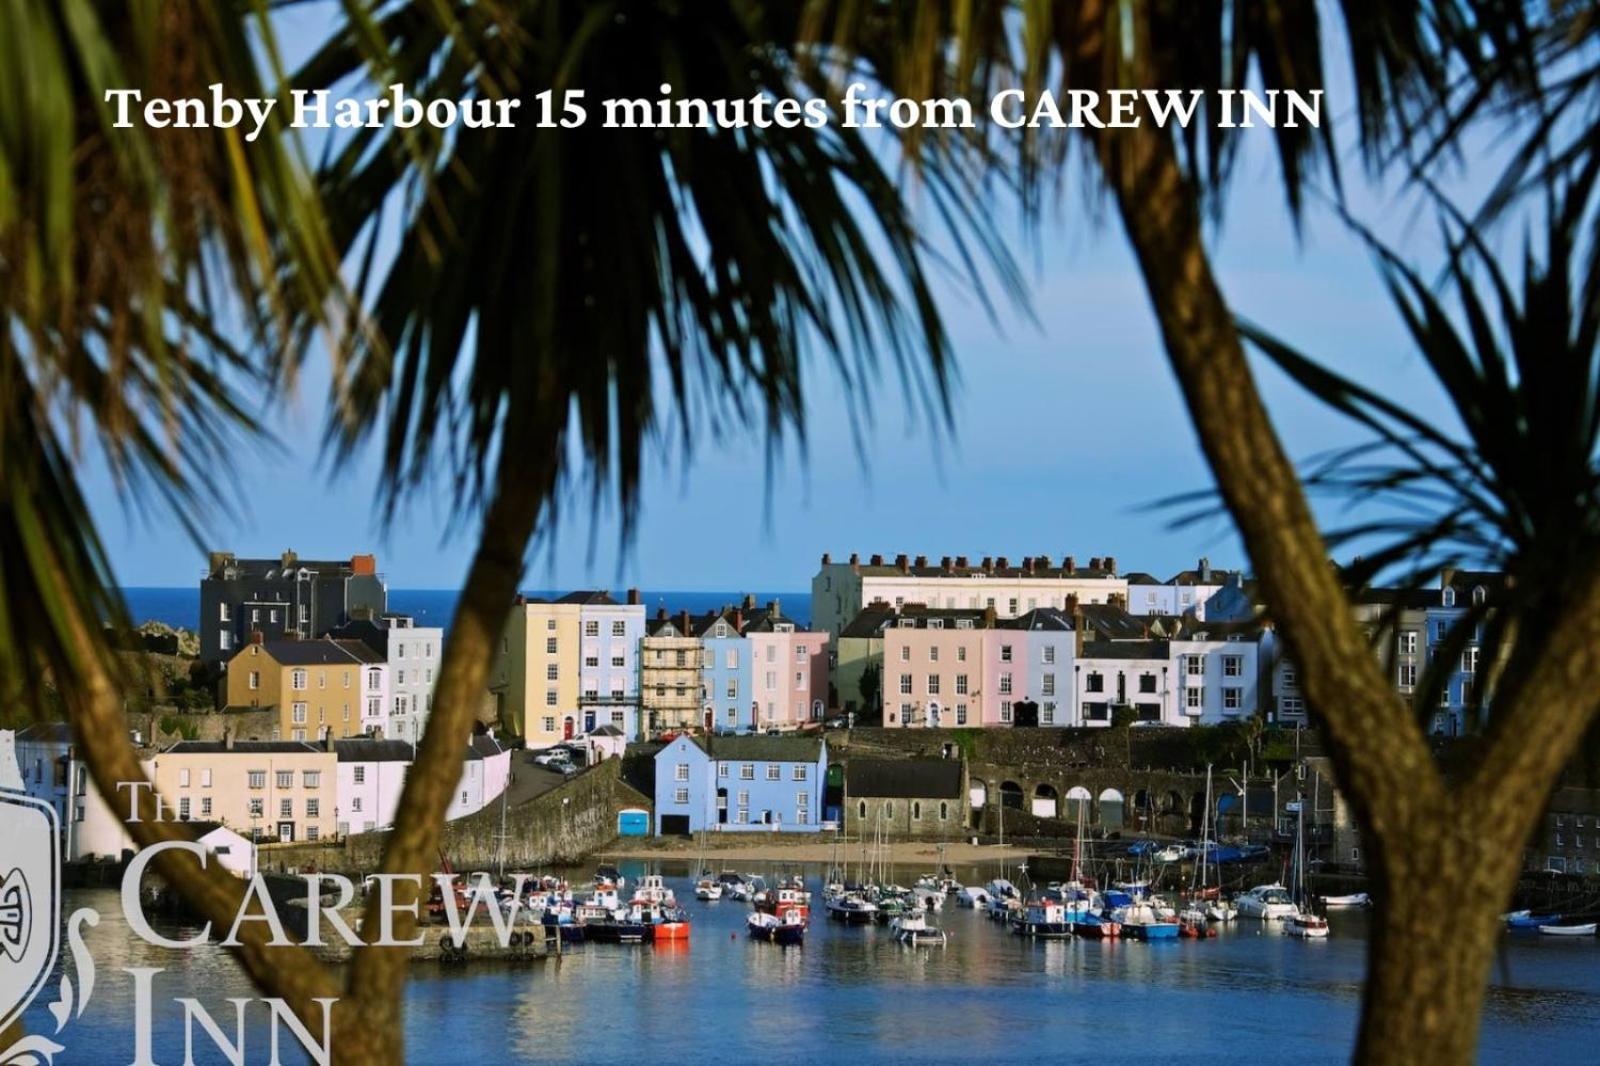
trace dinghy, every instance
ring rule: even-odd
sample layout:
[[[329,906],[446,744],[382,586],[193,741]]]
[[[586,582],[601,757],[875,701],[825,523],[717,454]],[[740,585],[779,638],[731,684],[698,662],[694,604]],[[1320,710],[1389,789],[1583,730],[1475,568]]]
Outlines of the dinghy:
[[[1325,907],[1334,908],[1356,908],[1370,906],[1370,896],[1363,892],[1346,895],[1324,896],[1323,901]]]
[[[1538,932],[1543,935],[1577,937],[1592,937],[1596,935],[1597,923],[1591,923],[1568,925],[1538,925]]]

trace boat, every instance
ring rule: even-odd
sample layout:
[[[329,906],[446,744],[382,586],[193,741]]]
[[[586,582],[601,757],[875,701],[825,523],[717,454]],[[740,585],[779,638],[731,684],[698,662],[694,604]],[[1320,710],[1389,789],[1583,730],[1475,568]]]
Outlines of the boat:
[[[1550,914],[1534,915],[1528,910],[1512,911],[1503,917],[1508,929],[1536,929],[1541,926],[1548,925],[1555,925],[1561,922],[1563,916],[1559,914]]]
[[[1249,918],[1258,918],[1264,920],[1282,920],[1299,913],[1299,909],[1294,902],[1287,888],[1278,883],[1256,886],[1236,897],[1234,901],[1239,915]]]
[[[1070,937],[1073,931],[1066,911],[1061,903],[1047,899],[1034,899],[1029,901],[1013,915],[1010,922],[1012,930],[1019,935],[1041,939],[1064,939]]]
[[[1143,880],[1114,882],[1112,888],[1136,900],[1148,894],[1150,886],[1148,881]]]
[[[1147,903],[1139,903],[1127,909],[1125,916],[1121,920],[1122,932],[1138,940],[1177,939],[1180,929],[1179,922],[1174,919],[1166,919],[1158,914],[1156,908]]]
[[[1120,937],[1122,929],[1121,923],[1105,913],[1092,912],[1068,913],[1067,920],[1074,934],[1079,937],[1107,939]]]
[[[943,946],[947,941],[947,936],[942,929],[927,925],[926,912],[916,907],[894,918],[890,924],[890,932],[900,943],[913,946]]]
[[[752,939],[783,945],[799,945],[803,942],[807,924],[796,911],[787,911],[782,917],[763,911],[754,911],[747,917],[747,930]]]
[[[620,891],[625,887],[626,881],[616,866],[611,864],[599,864],[596,869],[594,881],[596,885],[607,883],[613,885]]]
[[[1358,908],[1370,906],[1370,897],[1366,892],[1345,895],[1327,896],[1322,897],[1323,907],[1332,908]]]
[[[993,920],[1009,920],[1011,911],[1020,904],[1020,895],[1013,883],[1004,878],[996,878],[988,883],[984,890],[988,898],[985,905],[986,914]]]
[[[1230,903],[1224,900],[1219,899],[1207,905],[1205,909],[1205,916],[1209,921],[1218,922],[1230,922],[1240,915],[1238,909]]]
[[[1289,935],[1306,939],[1318,939],[1328,937],[1329,927],[1327,920],[1321,916],[1308,912],[1301,912],[1287,918],[1284,922],[1284,932]]]
[[[1597,923],[1591,923],[1560,925],[1562,924],[1549,924],[1537,926],[1538,932],[1543,935],[1574,937],[1592,937],[1596,935]]]
[[[1205,913],[1198,908],[1190,907],[1181,912],[1177,916],[1180,938],[1198,939],[1213,938],[1217,935],[1216,931],[1211,925]]]
[[[675,906],[676,901],[672,889],[666,885],[663,877],[655,874],[648,874],[641,877],[633,895],[633,902],[652,904],[669,907]]]
[[[780,887],[753,904],[757,911],[781,918],[790,913],[795,913],[802,924],[809,923],[809,893],[802,888],[788,887]]]
[[[989,901],[989,893],[981,886],[962,886],[957,890],[955,898],[958,907],[971,908],[986,908]]]
[[[829,897],[825,902],[825,908],[830,918],[850,924],[870,924],[876,920],[878,907],[856,892],[848,891]]]
[[[717,880],[723,887],[723,893],[726,898],[738,901],[747,901],[750,897],[751,891],[743,875],[730,871],[724,871],[718,875]]]
[[[1217,931],[1210,926],[1212,921],[1223,922],[1232,920],[1238,912],[1221,898],[1221,872],[1217,857],[1217,847],[1211,837],[1211,813],[1213,808],[1212,767],[1207,765],[1206,788],[1201,826],[1201,835],[1190,896],[1190,906],[1180,917],[1180,933],[1193,937],[1214,937]],[[1208,877],[1213,870],[1216,874],[1216,884],[1208,884]]]
[[[695,897],[700,900],[707,901],[716,901],[721,899],[723,892],[723,887],[721,883],[711,878],[703,878],[696,882],[695,891]]]

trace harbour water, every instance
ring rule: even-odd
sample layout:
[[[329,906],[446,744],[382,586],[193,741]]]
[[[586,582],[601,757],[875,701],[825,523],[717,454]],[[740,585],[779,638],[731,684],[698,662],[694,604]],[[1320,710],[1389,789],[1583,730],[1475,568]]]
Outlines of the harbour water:
[[[1334,912],[1327,941],[1297,941],[1258,921],[1237,921],[1213,941],[1029,942],[951,901],[936,919],[951,935],[944,948],[904,948],[879,928],[842,927],[817,914],[802,948],[750,943],[744,932],[746,904],[694,901],[687,862],[619,864],[628,878],[659,868],[695,921],[691,941],[684,947],[589,945],[569,949],[558,963],[417,965],[409,988],[406,1015],[408,1061],[419,1063],[885,1062],[1202,1061],[1336,1062],[1346,1060],[1353,1045],[1364,967],[1366,921],[1360,912]],[[86,933],[100,971],[91,1005],[62,1035],[65,1063],[120,1064],[132,1061],[133,986],[123,967],[155,966],[154,1062],[184,1062],[183,1014],[173,998],[194,996],[233,1032],[227,997],[256,994],[235,964],[218,947],[176,952],[146,945],[128,932],[114,891],[70,893],[62,912],[89,905],[102,913],[102,923]],[[1600,940],[1507,936],[1486,1003],[1480,1045],[1483,1062],[1589,1062],[1600,1039]],[[248,1011],[249,1062],[267,1062],[267,1012],[257,1004]],[[47,991],[28,1012],[30,1030],[51,1032]],[[197,1030],[195,1062],[225,1061]],[[958,877],[984,880],[994,872],[956,870]],[[814,891],[823,870],[804,869]]]

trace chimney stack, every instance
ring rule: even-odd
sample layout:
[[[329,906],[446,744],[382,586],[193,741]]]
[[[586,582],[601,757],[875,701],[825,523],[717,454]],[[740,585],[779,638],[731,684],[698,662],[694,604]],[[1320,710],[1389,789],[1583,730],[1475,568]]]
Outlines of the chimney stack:
[[[689,612],[685,609],[680,610],[678,629],[679,627],[681,636],[693,636],[690,626]]]
[[[258,646],[264,644],[264,633],[259,629],[253,629],[250,633],[249,638],[251,643]]]
[[[981,562],[981,569],[986,573],[993,573],[993,561],[991,557],[985,555]]]
[[[639,605],[642,603],[640,590],[636,588],[631,588],[627,590],[627,605]]]
[[[1050,555],[1041,555],[1035,558],[1036,567],[1042,570],[1050,570],[1052,561]]]
[[[1035,570],[1035,559],[1031,556],[1025,556],[1023,560],[1023,569],[1027,574],[1032,575]]]
[[[946,555],[941,558],[940,565],[940,569],[946,574],[952,573],[952,560],[950,556]]]
[[[927,556],[923,555],[916,555],[914,564],[917,569],[922,569],[927,567]]]
[[[1103,561],[1105,570],[1111,575],[1115,575],[1117,570],[1116,558],[1112,556],[1106,556]]]
[[[821,565],[825,567],[831,565],[831,553],[824,552],[821,557]]]
[[[859,566],[860,558],[859,553],[853,552],[850,554],[849,561],[850,565],[855,566]]]
[[[1209,584],[1211,576],[1211,569],[1208,557],[1200,557],[1198,565],[1198,570],[1201,584]]]
[[[871,566],[880,567],[884,565],[884,557],[880,554],[875,553],[870,556],[869,562]]]
[[[767,609],[769,614],[774,617],[781,616],[781,604],[779,598],[774,598],[768,602]]]
[[[902,573],[909,573],[909,559],[907,555],[902,553],[896,556],[895,565]]]
[[[999,556],[995,563],[995,568],[1002,571],[1008,569],[1009,561],[1006,556]]]
[[[1065,555],[1063,562],[1063,570],[1069,573],[1076,572],[1076,561],[1074,556],[1070,555]]]
[[[297,556],[292,550],[285,550],[281,555],[280,560],[281,568],[285,571],[292,569],[295,565],[297,561]]]
[[[960,569],[969,569],[969,560],[967,556],[963,555],[958,555],[955,560],[955,566]]]
[[[742,606],[743,610],[753,612],[756,607],[756,600],[753,594],[748,593],[743,597]]]
[[[735,608],[732,613],[732,625],[736,633],[742,634],[744,627],[744,617],[742,608]]]

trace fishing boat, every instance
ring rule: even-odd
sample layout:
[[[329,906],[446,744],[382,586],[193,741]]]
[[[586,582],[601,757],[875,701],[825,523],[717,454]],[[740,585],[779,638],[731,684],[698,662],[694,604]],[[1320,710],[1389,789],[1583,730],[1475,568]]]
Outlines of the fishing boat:
[[[649,937],[653,942],[686,941],[690,938],[691,924],[686,913],[674,906],[665,906],[657,904],[636,904],[632,909],[640,920],[644,921],[649,930]]]
[[[676,902],[672,889],[666,885],[662,875],[648,874],[641,877],[634,893],[632,901],[670,907],[675,906]]]
[[[1137,903],[1128,909],[1121,921],[1123,933],[1136,939],[1147,940],[1177,939],[1180,929],[1178,920],[1163,918],[1150,903]]]
[[[1059,901],[1042,898],[1029,900],[1012,916],[1010,924],[1012,930],[1019,935],[1040,939],[1065,939],[1071,936],[1073,931],[1066,910]]]
[[[1512,930],[1525,929],[1536,929],[1541,926],[1559,924],[1563,917],[1559,914],[1550,914],[1534,915],[1528,910],[1520,910],[1505,914],[1504,919],[1507,928]]]
[[[1543,935],[1573,937],[1592,937],[1596,935],[1597,923],[1591,923],[1560,925],[1562,924],[1550,924],[1537,926],[1538,932]]]
[[[1282,920],[1297,914],[1299,910],[1286,887],[1278,883],[1255,886],[1234,899],[1239,915],[1245,917],[1266,920]]]
[[[1020,895],[1013,883],[1004,878],[994,878],[985,887],[985,892],[988,898],[985,907],[986,914],[993,920],[1008,920],[1013,909],[1020,905]]]
[[[613,885],[620,891],[625,887],[626,881],[616,866],[611,864],[599,864],[596,869],[593,882],[597,885],[604,883]]]
[[[928,925],[926,919],[926,912],[916,907],[894,918],[890,923],[890,932],[900,943],[915,946],[943,946],[947,941],[947,936],[942,929]]]
[[[1325,908],[1362,908],[1370,905],[1370,897],[1366,892],[1345,895],[1325,896],[1321,898]]]
[[[732,871],[724,871],[718,875],[717,880],[722,884],[724,896],[729,899],[739,901],[747,901],[750,897],[750,888],[743,875]]]
[[[1306,939],[1316,939],[1328,937],[1329,925],[1324,917],[1308,912],[1301,912],[1288,917],[1284,922],[1284,932],[1288,935]]]
[[[1177,914],[1180,938],[1199,939],[1214,938],[1217,934],[1203,911],[1195,907],[1190,907]]]
[[[754,911],[747,917],[747,930],[752,939],[783,945],[797,945],[803,943],[807,924],[797,911],[791,910],[780,916],[763,911]]]
[[[986,908],[990,897],[985,888],[978,886],[962,886],[957,890],[955,898],[958,907],[977,909]]]
[[[803,888],[781,887],[770,892],[762,899],[754,903],[754,907],[757,911],[781,918],[791,913],[795,913],[802,924],[809,922],[809,895]]]
[[[703,878],[696,882],[695,891],[696,899],[704,901],[715,901],[720,900],[723,894],[723,887],[721,883],[711,878]]]
[[[1067,920],[1074,934],[1079,937],[1107,939],[1120,937],[1122,930],[1121,923],[1107,914],[1092,912],[1068,913]]]

